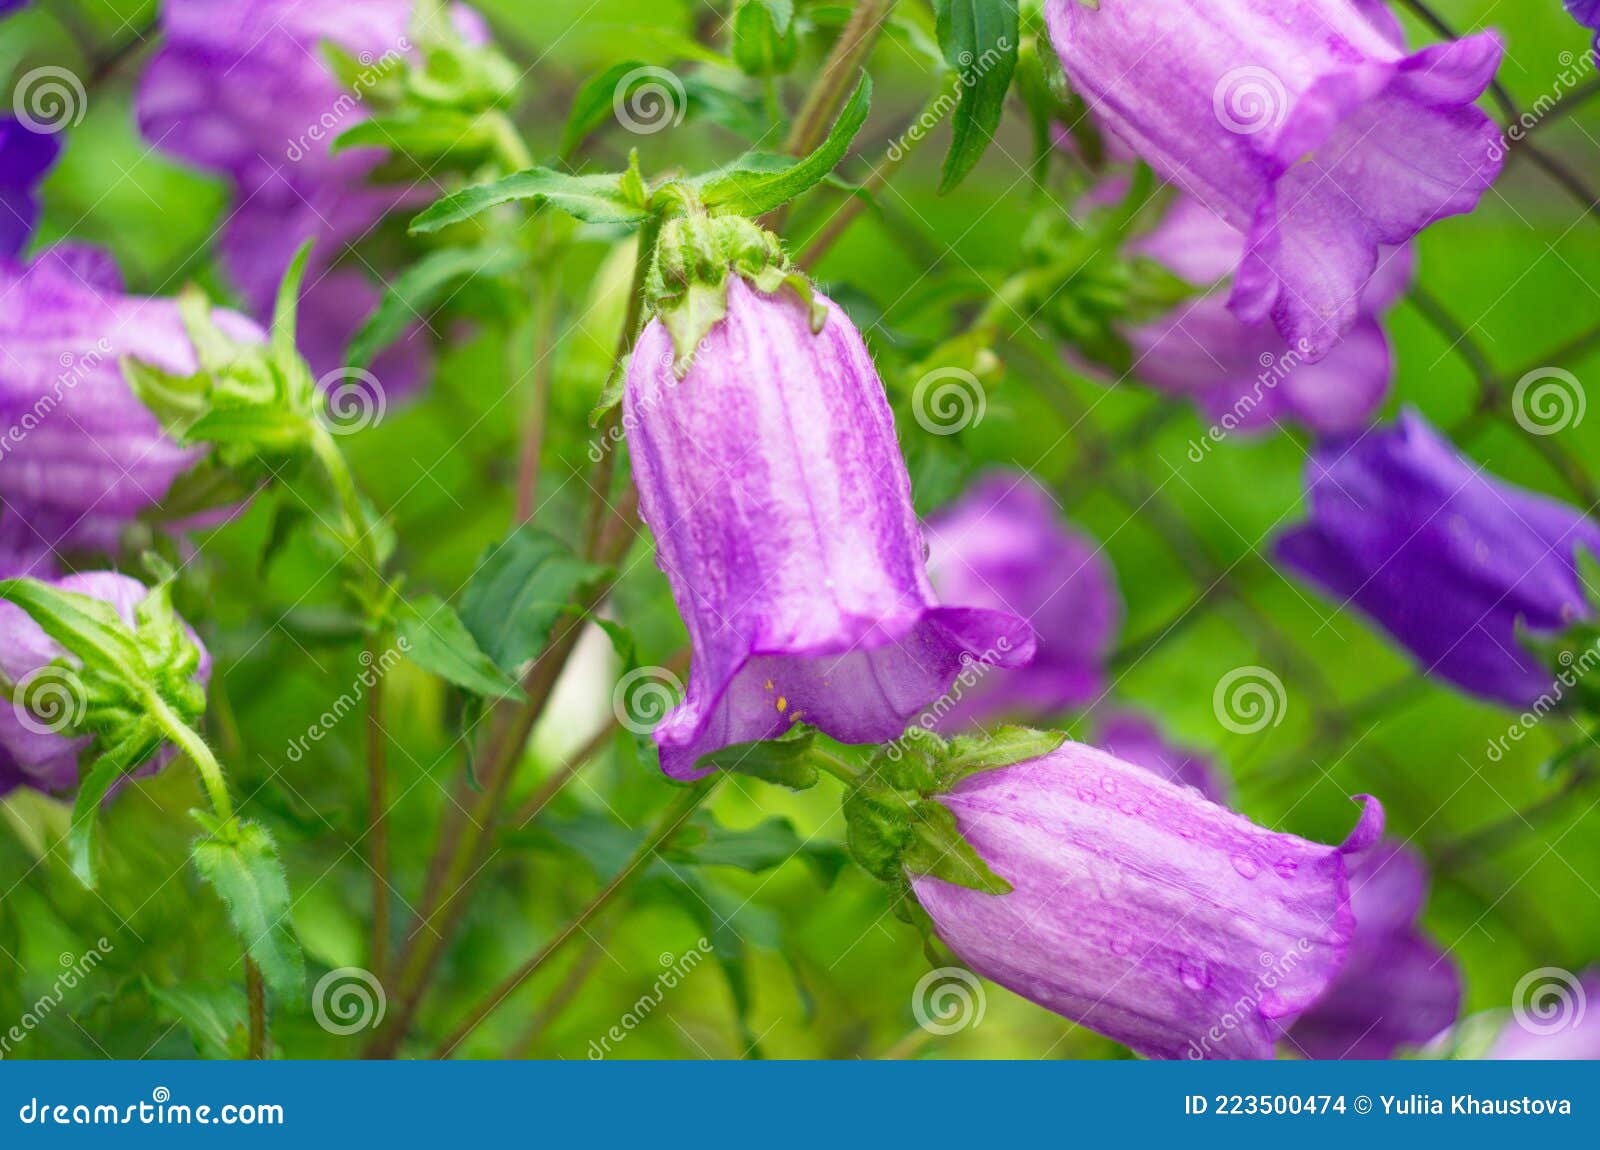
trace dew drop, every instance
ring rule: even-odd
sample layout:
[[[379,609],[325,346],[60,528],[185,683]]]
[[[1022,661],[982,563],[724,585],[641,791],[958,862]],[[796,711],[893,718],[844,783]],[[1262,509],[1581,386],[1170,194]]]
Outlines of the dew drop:
[[[1259,866],[1251,859],[1242,855],[1234,855],[1230,860],[1233,867],[1238,874],[1246,879],[1254,879],[1259,873]]]
[[[1202,991],[1210,985],[1210,976],[1204,961],[1192,958],[1184,958],[1179,965],[1179,971],[1180,979],[1187,988],[1193,991]]]

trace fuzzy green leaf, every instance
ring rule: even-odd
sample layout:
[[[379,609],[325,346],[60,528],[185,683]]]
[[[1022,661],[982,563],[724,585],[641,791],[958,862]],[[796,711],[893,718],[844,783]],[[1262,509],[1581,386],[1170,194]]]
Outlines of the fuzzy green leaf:
[[[202,878],[216,891],[226,907],[230,921],[252,959],[256,962],[268,987],[285,1002],[297,1002],[304,996],[304,957],[290,918],[291,901],[286,874],[270,833],[262,825],[244,820],[222,827],[196,811],[196,818],[212,833],[195,841],[190,853]]]
[[[622,190],[623,174],[573,176],[546,168],[534,167],[494,181],[469,187],[441,199],[415,218],[409,227],[413,234],[427,234],[470,219],[500,204],[529,199],[544,202],[580,220],[593,223],[640,224],[650,215],[642,206],[629,200]]]

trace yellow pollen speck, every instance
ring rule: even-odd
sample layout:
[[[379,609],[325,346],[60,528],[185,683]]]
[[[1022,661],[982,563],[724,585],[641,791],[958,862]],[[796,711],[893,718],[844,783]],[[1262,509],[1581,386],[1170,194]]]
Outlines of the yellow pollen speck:
[[[764,689],[770,691],[774,689],[774,685],[772,679],[767,679],[764,684]]]
[[[786,711],[788,705],[786,697],[780,696],[776,702],[776,708],[781,713]]]

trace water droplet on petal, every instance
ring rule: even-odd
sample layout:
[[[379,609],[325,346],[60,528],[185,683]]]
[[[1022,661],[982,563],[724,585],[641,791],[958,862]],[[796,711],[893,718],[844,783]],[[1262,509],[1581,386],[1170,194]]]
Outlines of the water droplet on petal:
[[[1198,959],[1186,958],[1179,963],[1179,971],[1180,979],[1187,988],[1193,991],[1201,991],[1210,985],[1210,975],[1204,962]]]
[[[1259,873],[1259,866],[1251,859],[1242,855],[1234,855],[1230,860],[1233,867],[1238,874],[1246,879],[1254,879]]]

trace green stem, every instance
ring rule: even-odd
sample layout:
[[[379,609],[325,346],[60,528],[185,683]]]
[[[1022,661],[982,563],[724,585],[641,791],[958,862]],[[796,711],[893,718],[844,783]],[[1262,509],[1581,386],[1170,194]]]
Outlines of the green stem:
[[[370,588],[381,586],[380,561],[372,530],[347,460],[330,432],[320,423],[315,423],[311,435],[311,448],[333,491],[340,511],[349,546],[360,554],[367,568],[361,575]]]
[[[811,152],[821,143],[856,82],[856,74],[869,56],[895,0],[859,0],[854,12],[825,63],[818,81],[808,95],[785,143],[785,151],[794,156],[802,156]]]
[[[233,821],[234,813],[221,766],[204,739],[178,716],[158,695],[151,691],[145,701],[147,711],[167,736],[194,764],[208,793],[214,812],[223,824]]]
[[[251,1060],[265,1059],[266,1027],[265,995],[263,977],[258,965],[247,955],[244,960],[245,966],[248,1013],[248,1036],[247,1057]]]
[[[369,967],[381,985],[386,979],[390,926],[390,876],[391,868],[387,813],[388,768],[387,735],[384,725],[384,676],[379,662],[388,644],[386,633],[370,635],[365,650],[368,668],[376,668],[371,686],[367,690],[367,856],[372,875],[372,911]]]
[[[435,1059],[446,1059],[512,994],[537,973],[575,934],[579,932],[637,878],[644,874],[657,851],[666,844],[714,790],[720,776],[713,776],[680,792],[662,814],[646,837],[620,870],[562,931],[496,987],[467,1017],[433,1053]]]
[[[842,782],[847,787],[853,787],[859,783],[864,776],[863,772],[850,763],[828,751],[813,747],[808,756],[818,767]]]

